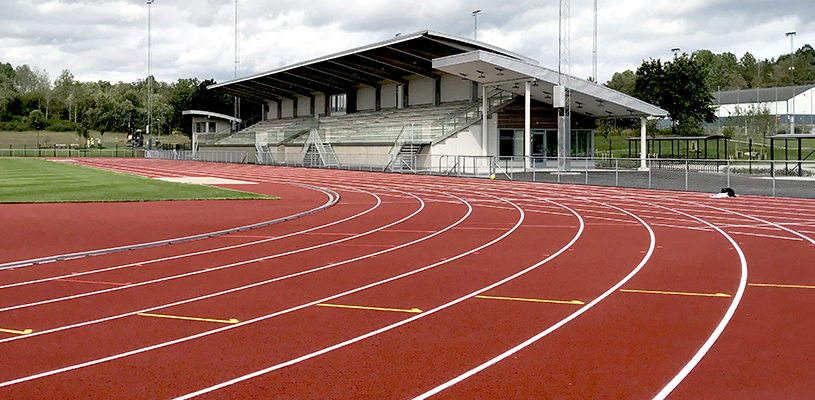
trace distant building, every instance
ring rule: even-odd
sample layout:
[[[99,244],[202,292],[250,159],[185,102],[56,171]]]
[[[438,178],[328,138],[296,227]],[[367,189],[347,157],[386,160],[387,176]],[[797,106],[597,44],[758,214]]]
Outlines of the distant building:
[[[767,108],[771,115],[775,116],[778,125],[789,125],[792,120],[792,115],[795,114],[795,124],[800,127],[805,126],[812,129],[815,112],[815,85],[802,85],[798,86],[765,88],[757,88],[722,91],[713,93],[714,101],[718,106],[716,114],[719,119],[719,123],[723,124],[729,116],[735,115],[737,107],[743,113],[755,107]]]
[[[227,135],[236,127],[241,123],[241,119],[226,115],[212,112],[196,110],[184,110],[181,115],[191,116],[193,146],[196,146],[198,137],[202,135],[214,135],[218,134]]]

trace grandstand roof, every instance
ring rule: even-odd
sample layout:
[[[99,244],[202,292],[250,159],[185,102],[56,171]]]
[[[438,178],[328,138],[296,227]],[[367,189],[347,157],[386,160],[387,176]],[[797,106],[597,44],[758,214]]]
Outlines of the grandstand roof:
[[[442,33],[430,31],[423,31],[414,34],[399,36],[392,39],[287,66],[282,68],[251,76],[209,86],[210,89],[216,89],[229,94],[263,103],[270,100],[293,99],[297,96],[310,96],[316,93],[336,94],[346,92],[349,88],[363,86],[375,87],[385,82],[402,83],[412,76],[437,77],[438,73],[432,68],[432,60],[441,57],[478,50],[488,51],[533,64],[538,62],[523,56],[479,42]]]
[[[460,75],[464,78],[512,92],[519,95],[524,95],[524,87],[521,83],[530,80],[534,82],[529,95],[535,99],[552,105],[553,88],[560,83],[558,72],[538,65],[492,53],[474,51],[469,53],[455,55],[437,59],[433,61],[434,68],[451,74]],[[571,111],[594,117],[667,116],[667,111],[648,103],[598,84],[576,77],[570,76],[568,87],[571,89]]]
[[[558,72],[540,66],[537,61],[481,42],[433,31],[422,31],[315,59],[259,74],[209,86],[213,89],[261,103],[314,95],[318,93],[331,94],[344,93],[355,87],[375,87],[385,83],[404,83],[411,77],[419,76],[435,78],[442,72],[463,76],[467,79],[523,94],[523,87],[514,88],[516,82],[535,79],[537,84],[531,94],[533,98],[551,104],[552,87],[558,83]],[[570,85],[572,96],[572,111],[597,117],[665,116],[668,112],[650,104],[597,84],[572,76]]]

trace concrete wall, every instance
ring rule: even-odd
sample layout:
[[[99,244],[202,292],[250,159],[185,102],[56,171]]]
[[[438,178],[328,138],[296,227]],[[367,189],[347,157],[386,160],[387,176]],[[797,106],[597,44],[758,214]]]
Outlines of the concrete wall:
[[[358,90],[357,93],[357,111],[371,110],[375,110],[376,96],[376,88],[365,87]]]
[[[315,113],[319,115],[323,115],[326,114],[326,106],[325,108],[326,99],[325,101],[326,95],[324,94],[319,94],[315,96]]]
[[[441,102],[465,101],[471,99],[471,89],[472,85],[471,81],[463,79],[460,77],[452,75],[443,75],[441,78]]]
[[[293,116],[293,101],[288,99],[284,99],[283,101],[282,99],[282,113],[281,118],[292,118]]]
[[[266,103],[268,110],[265,115],[265,119],[269,120],[278,119],[280,118],[280,115],[278,115],[278,102],[274,101],[270,101]]]
[[[392,108],[397,108],[397,84],[386,84],[381,87],[381,109]]]
[[[298,101],[297,110],[297,116],[304,116],[311,115],[311,97],[297,97],[297,103]]]
[[[481,127],[472,126],[467,130],[460,132],[438,144],[432,146],[431,153],[435,155],[463,155],[478,156],[482,155],[481,146]]]
[[[425,105],[434,104],[435,100],[435,80],[428,78],[422,78],[418,79],[410,80],[409,87],[409,106],[418,105]]]

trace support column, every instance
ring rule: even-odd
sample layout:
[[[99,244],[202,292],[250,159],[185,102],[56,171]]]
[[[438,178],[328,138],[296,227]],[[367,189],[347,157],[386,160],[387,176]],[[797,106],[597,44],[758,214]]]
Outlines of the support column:
[[[647,147],[646,126],[647,120],[645,117],[641,117],[641,131],[640,140],[641,144],[640,157],[640,164],[639,171],[648,171],[649,169],[647,166],[646,158],[647,156]]]
[[[487,142],[488,138],[487,130],[488,128],[488,124],[487,117],[488,119],[489,106],[487,96],[487,85],[482,85],[481,93],[482,99],[482,156],[487,156],[488,154]]]
[[[530,82],[526,80],[524,88],[525,92],[524,105],[524,145],[525,167],[530,169],[532,165],[531,162],[531,105]]]

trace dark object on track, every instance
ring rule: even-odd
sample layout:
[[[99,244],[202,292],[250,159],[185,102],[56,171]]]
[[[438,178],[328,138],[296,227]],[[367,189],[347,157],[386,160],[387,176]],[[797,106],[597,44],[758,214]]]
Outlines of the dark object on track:
[[[727,193],[728,197],[736,197],[736,193],[735,193],[734,189],[727,187],[726,188],[722,188],[720,193]]]

